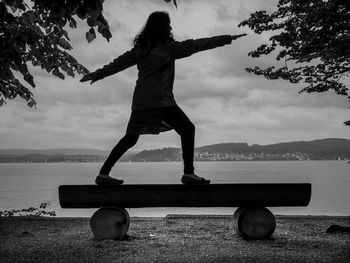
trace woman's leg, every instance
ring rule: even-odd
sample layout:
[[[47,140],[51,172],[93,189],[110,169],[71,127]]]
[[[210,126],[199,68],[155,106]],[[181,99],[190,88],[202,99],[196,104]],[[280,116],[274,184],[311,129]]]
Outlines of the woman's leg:
[[[107,159],[103,165],[100,171],[100,174],[105,175],[109,175],[110,171],[115,164],[126,151],[135,145],[138,140],[139,136],[139,134],[135,134],[127,133],[126,134],[118,143],[113,149],[109,155]]]
[[[195,130],[195,126],[181,109],[177,106],[172,106],[170,107],[164,108],[164,120],[170,125],[174,128],[174,130],[181,136],[182,153],[184,164],[184,174],[194,174],[194,167],[193,163],[194,159],[194,152]]]

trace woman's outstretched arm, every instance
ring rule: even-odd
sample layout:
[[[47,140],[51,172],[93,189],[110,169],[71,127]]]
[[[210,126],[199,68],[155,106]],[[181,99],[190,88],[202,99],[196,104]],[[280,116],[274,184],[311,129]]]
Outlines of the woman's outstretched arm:
[[[91,81],[90,85],[91,84],[96,81],[104,78],[113,74],[115,74],[128,68],[135,65],[137,62],[137,55],[135,50],[134,48],[126,52],[115,59],[110,63],[97,70],[94,72],[84,75],[84,76],[80,81],[82,82]]]
[[[195,39],[195,40],[191,39],[180,42],[176,41],[169,44],[169,50],[172,55],[174,59],[178,59],[190,56],[195,53],[206,50],[211,49],[229,44],[234,40],[238,38],[247,35],[245,34],[241,34],[239,35],[224,35],[216,36],[208,38]]]

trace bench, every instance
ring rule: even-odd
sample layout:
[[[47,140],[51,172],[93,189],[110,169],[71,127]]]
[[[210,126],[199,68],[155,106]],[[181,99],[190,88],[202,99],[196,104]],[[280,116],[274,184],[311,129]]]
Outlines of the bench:
[[[106,239],[122,239],[126,234],[130,224],[130,218],[126,208],[169,207],[238,207],[233,216],[233,223],[235,230],[245,239],[266,239],[272,235],[276,227],[275,216],[265,207],[284,207],[305,206],[309,204],[311,196],[311,184],[305,183],[266,183],[262,184],[220,184],[198,185],[167,184],[109,185],[105,186],[91,185],[59,185],[59,200],[62,208],[100,208],[91,216],[90,225],[94,237],[99,240]]]

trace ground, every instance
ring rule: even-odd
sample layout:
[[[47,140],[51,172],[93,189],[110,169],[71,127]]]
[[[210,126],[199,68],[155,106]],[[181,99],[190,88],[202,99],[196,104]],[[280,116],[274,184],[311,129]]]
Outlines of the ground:
[[[267,240],[251,241],[243,240],[235,231],[232,222],[232,217],[224,216],[205,216],[189,217],[169,216],[165,218],[132,218],[127,237],[122,241],[105,240],[101,241],[94,240],[90,230],[89,218],[0,218],[0,262],[304,262],[350,262],[350,233],[338,233],[328,234],[324,231],[332,224],[350,225],[350,217],[276,217],[277,226],[272,238]]]

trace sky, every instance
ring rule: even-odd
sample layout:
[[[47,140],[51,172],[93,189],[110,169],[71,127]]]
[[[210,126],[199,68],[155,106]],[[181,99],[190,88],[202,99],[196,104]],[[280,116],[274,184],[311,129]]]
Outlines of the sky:
[[[178,8],[161,0],[119,0],[104,2],[104,14],[109,23],[113,36],[109,43],[100,34],[93,42],[87,43],[85,33],[88,29],[84,22],[78,22],[78,29],[67,28],[73,48],[71,54],[91,71],[98,69],[131,48],[133,39],[140,31],[150,13],[159,10],[169,12],[175,39],[180,41],[224,34],[235,34],[248,33],[246,37],[234,41],[229,45],[215,49],[198,53],[190,57],[176,61],[176,72],[174,90],[176,101],[196,126],[196,147],[211,144],[229,142],[245,142],[249,144],[269,144],[281,142],[330,138],[343,138],[350,139],[350,128],[342,124],[349,119],[349,104],[345,96],[336,95],[331,92],[319,94],[297,93],[303,86],[293,85],[281,80],[270,80],[245,72],[246,67],[258,65],[265,66],[275,65],[274,56],[263,57],[258,59],[251,58],[246,54],[268,40],[269,34],[257,35],[247,28],[237,28],[238,24],[256,10],[273,10],[276,6],[276,0],[261,1],[255,0],[223,0],[219,1],[199,0],[178,0]],[[21,99],[9,102],[0,108],[0,148],[28,148],[35,149],[58,148],[94,148],[109,151],[124,135],[131,111],[131,101],[138,70],[133,67],[92,84],[79,82],[80,76],[73,78],[66,76],[65,80],[58,79],[39,68],[30,68],[37,86],[33,91],[38,104],[36,109],[29,109]],[[173,130],[159,135],[142,135],[133,150],[154,149],[166,147],[180,147],[180,138]]]

